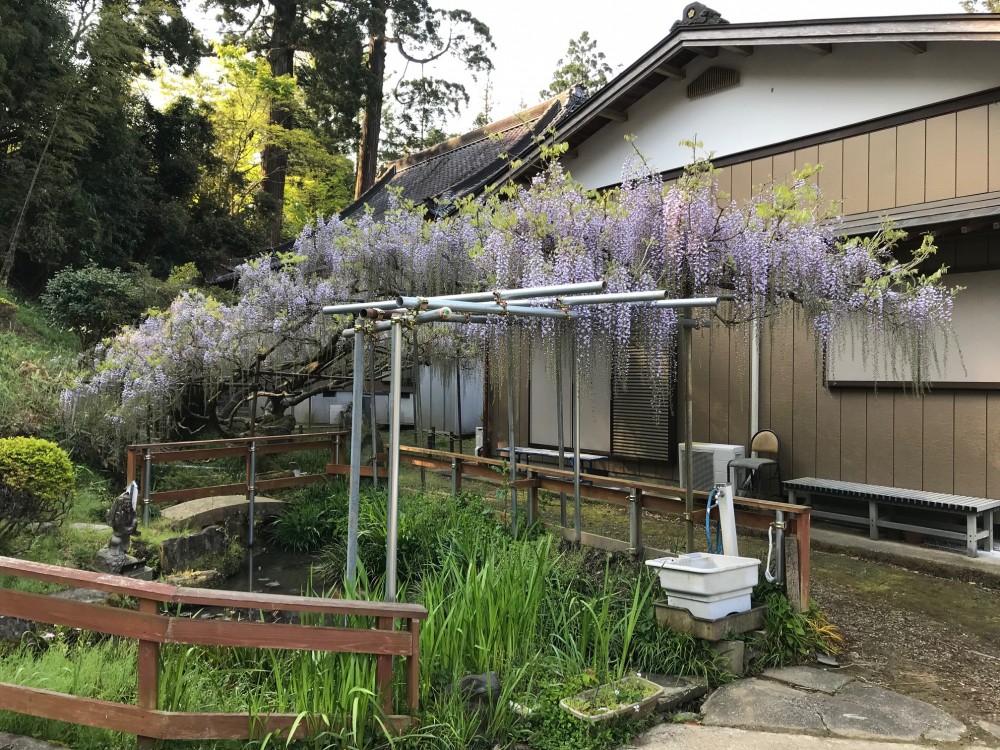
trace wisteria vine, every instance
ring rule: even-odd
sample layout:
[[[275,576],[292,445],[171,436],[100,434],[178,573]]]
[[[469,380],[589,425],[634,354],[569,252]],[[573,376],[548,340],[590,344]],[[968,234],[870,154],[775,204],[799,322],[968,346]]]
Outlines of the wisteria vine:
[[[721,193],[710,165],[697,160],[677,182],[668,186],[655,174],[629,164],[620,189],[591,196],[554,161],[527,185],[510,185],[479,200],[461,202],[449,218],[427,222],[422,207],[397,200],[379,221],[368,215],[356,221],[321,219],[302,233],[288,257],[259,259],[240,266],[236,302],[224,305],[205,292],[183,293],[171,306],[99,345],[92,374],[63,395],[64,410],[73,427],[109,453],[136,439],[162,439],[177,429],[192,410],[233,413],[252,390],[263,387],[276,414],[311,394],[310,387],[329,379],[348,358],[351,346],[338,335],[352,320],[320,313],[322,305],[403,294],[426,296],[487,289],[525,287],[607,279],[609,292],[659,288],[672,297],[731,295],[721,314],[732,324],[768,319],[793,300],[811,323],[820,346],[830,345],[836,332],[850,325],[875,335],[870,341],[894,339],[904,361],[892,364],[920,376],[937,355],[928,345],[936,331],[949,328],[953,292],[943,285],[940,273],[919,272],[935,247],[928,241],[902,261],[893,252],[903,234],[888,228],[869,238],[839,240],[839,221],[826,215],[811,169],[797,174],[789,185],[766,186],[752,201],[741,205]],[[676,312],[651,306],[618,304],[584,308],[574,323],[502,318],[480,326],[441,325],[419,329],[422,354],[491,351],[502,362],[515,341],[538,340],[553,357],[574,339],[584,372],[593,357],[610,358],[617,368],[627,368],[629,347],[645,348],[658,394],[670,393],[675,379]]]

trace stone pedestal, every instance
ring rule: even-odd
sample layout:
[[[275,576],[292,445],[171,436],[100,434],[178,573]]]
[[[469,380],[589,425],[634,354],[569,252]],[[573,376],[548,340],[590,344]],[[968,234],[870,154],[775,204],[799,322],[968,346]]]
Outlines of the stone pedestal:
[[[688,634],[711,642],[713,648],[728,660],[730,669],[736,676],[744,675],[746,656],[745,643],[741,640],[724,640],[728,635],[741,634],[756,630],[763,626],[766,608],[762,606],[714,620],[709,620],[693,616],[688,610],[668,605],[664,600],[653,604],[657,620],[661,627]]]

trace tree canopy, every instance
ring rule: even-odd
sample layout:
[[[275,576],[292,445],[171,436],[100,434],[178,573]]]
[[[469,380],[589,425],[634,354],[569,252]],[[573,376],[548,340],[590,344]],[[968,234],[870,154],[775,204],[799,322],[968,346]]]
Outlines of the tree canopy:
[[[597,49],[597,40],[590,37],[589,31],[584,30],[578,38],[570,40],[566,55],[558,60],[550,85],[538,93],[543,99],[554,96],[576,85],[582,85],[590,94],[604,86],[612,73],[612,68],[606,61],[606,55]]]
[[[474,73],[492,67],[486,52],[492,43],[488,28],[465,10],[438,10],[426,0],[340,0],[334,4],[321,0],[213,0],[230,35],[253,52],[266,56],[272,77],[294,76],[302,88],[313,117],[333,144],[357,144],[358,168],[355,196],[374,183],[381,129],[387,47],[393,45],[418,75],[405,74],[396,84],[393,92],[407,110],[402,127],[415,132],[428,129],[434,118],[469,102],[463,83],[425,76],[423,65],[449,54]],[[273,246],[283,237],[280,221],[284,200],[289,149],[278,137],[265,145],[262,154],[262,185],[276,210],[270,237]],[[284,101],[275,99],[270,108],[270,123],[273,128],[294,128],[298,114]]]
[[[464,201],[448,219],[427,223],[421,207],[399,202],[379,222],[367,215],[355,222],[330,218],[304,230],[290,255],[247,263],[241,268],[237,301],[226,305],[198,292],[181,294],[170,307],[106,342],[95,353],[95,374],[64,396],[69,423],[108,456],[137,437],[164,436],[210,421],[224,431],[236,429],[247,419],[239,410],[258,392],[269,399],[260,416],[277,415],[323,388],[346,386],[352,344],[340,335],[351,319],[321,315],[321,306],[351,300],[566,283],[606,279],[611,291],[658,288],[675,297],[714,295],[724,290],[734,297],[722,314],[732,324],[771,318],[791,300],[801,308],[821,345],[830,342],[835,332],[860,320],[867,329],[906,343],[901,350],[910,365],[933,361],[926,344],[932,331],[949,325],[952,294],[941,282],[941,272],[924,275],[919,268],[935,249],[927,242],[905,260],[892,253],[902,233],[886,230],[869,239],[837,240],[837,221],[826,215],[810,169],[800,173],[790,185],[769,186],[749,204],[739,205],[720,193],[709,164],[697,160],[678,183],[666,188],[657,175],[631,169],[619,190],[593,198],[554,162],[528,186],[510,185],[480,201]],[[515,345],[511,332],[532,336],[553,351],[575,338],[582,357],[611,355],[619,368],[627,368],[629,345],[647,348],[654,379],[667,394],[674,377],[676,312],[647,305],[608,305],[587,309],[573,322],[498,319],[476,326],[441,325],[416,328],[425,357],[440,346],[453,356],[456,345],[502,355]]]

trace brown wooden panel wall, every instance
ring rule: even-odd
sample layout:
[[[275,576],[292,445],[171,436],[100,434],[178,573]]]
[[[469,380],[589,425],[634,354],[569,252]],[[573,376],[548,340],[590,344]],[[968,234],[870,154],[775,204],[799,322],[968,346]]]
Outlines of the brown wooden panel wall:
[[[994,391],[941,389],[919,397],[897,389],[827,389],[822,383],[822,370],[807,323],[785,315],[762,333],[759,424],[776,430],[782,442],[782,472],[785,477],[813,476],[979,496],[1000,497],[1000,393]],[[808,163],[821,163],[818,185],[829,200],[843,200],[844,214],[862,213],[1000,189],[1000,103],[920,121],[730,167],[734,197],[740,198],[771,175],[777,180]],[[749,378],[731,379],[726,387],[707,388],[695,397],[711,398],[709,407],[696,405],[696,417],[710,418],[709,434],[714,442],[741,442],[735,425],[744,421],[741,391],[748,395]],[[1000,268],[1000,232],[939,241],[939,259],[957,272]],[[723,420],[717,400],[728,397],[729,441],[721,438]],[[730,338],[729,361],[736,370],[735,335]],[[712,368],[723,362],[713,351]]]

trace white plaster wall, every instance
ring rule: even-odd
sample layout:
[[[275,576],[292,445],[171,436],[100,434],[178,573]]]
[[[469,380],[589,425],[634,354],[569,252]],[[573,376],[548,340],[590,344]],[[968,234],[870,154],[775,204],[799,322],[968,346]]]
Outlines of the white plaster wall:
[[[926,53],[916,55],[898,44],[880,43],[834,45],[832,54],[823,56],[799,47],[756,46],[753,54],[745,58],[722,50],[716,59],[698,59],[688,65],[686,81],[666,81],[630,108],[627,122],[611,122],[577,148],[577,158],[564,157],[565,167],[589,189],[619,183],[626,159],[635,152],[624,139],[629,134],[637,137],[636,145],[658,171],[678,168],[690,161],[690,151],[679,146],[679,141],[696,139],[720,157],[884,116],[1000,86],[1000,44],[930,42]],[[686,99],[686,86],[712,64],[741,70],[741,83],[735,88],[693,100]]]

